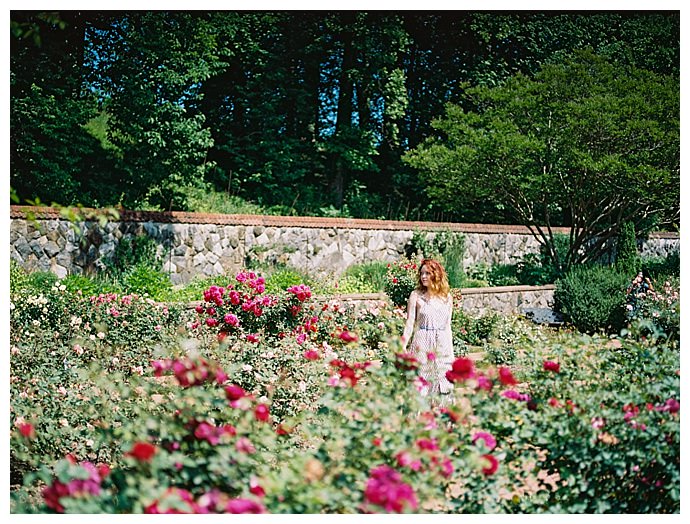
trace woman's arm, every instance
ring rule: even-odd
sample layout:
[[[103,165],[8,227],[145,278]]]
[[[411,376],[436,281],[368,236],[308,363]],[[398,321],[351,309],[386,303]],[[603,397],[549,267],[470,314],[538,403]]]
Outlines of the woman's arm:
[[[414,327],[416,317],[417,295],[416,291],[413,290],[410,295],[407,306],[407,318],[406,323],[402,337],[403,346],[403,350],[405,350],[412,334]]]

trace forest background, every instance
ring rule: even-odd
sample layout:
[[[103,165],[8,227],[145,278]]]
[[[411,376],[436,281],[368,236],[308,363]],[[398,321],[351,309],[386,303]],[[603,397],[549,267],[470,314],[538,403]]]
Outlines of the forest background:
[[[573,12],[385,11],[234,12],[230,11],[67,11],[45,12],[11,11],[10,64],[11,202],[144,209],[498,223],[525,222],[514,206],[492,196],[518,169],[517,189],[536,182],[527,197],[553,192],[553,180],[530,174],[532,153],[553,141],[582,143],[567,150],[565,169],[554,170],[558,177],[586,184],[585,191],[594,194],[595,179],[579,178],[579,173],[600,168],[622,180],[640,181],[640,192],[628,195],[635,203],[645,196],[645,208],[631,210],[637,229],[674,229],[679,219],[679,177],[680,11]],[[565,135],[536,136],[543,141],[529,145],[546,112],[538,109],[570,106],[577,110],[577,123],[562,128]],[[495,144],[472,162],[446,154],[466,145],[478,152],[484,135],[504,137],[511,167],[497,161]],[[558,204],[543,203],[551,225],[573,225],[572,208],[559,204],[572,196],[566,182],[559,182],[566,190]],[[526,102],[519,109],[526,126],[514,129],[494,122],[520,122],[501,98]],[[600,133],[602,108],[614,116],[609,124],[618,135]],[[473,190],[473,172],[481,173],[485,194]],[[556,97],[549,101],[537,86],[555,86]],[[599,158],[582,160],[584,149],[601,151]],[[581,93],[600,93],[596,106]],[[463,177],[466,183],[448,187],[447,181]],[[635,145],[631,154],[621,150],[621,144]],[[474,114],[486,119],[477,129]],[[622,223],[619,217],[610,216],[608,222]],[[461,137],[453,133],[463,123]]]

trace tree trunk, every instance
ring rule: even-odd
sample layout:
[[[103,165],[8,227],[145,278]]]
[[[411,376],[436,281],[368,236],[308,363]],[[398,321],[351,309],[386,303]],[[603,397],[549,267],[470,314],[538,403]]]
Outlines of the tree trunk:
[[[353,94],[353,82],[350,76],[350,71],[354,65],[353,31],[354,13],[348,12],[343,14],[343,27],[341,33],[341,40],[343,52],[338,87],[337,119],[335,128],[336,140],[338,140],[341,134],[351,128],[352,124]],[[333,194],[336,207],[341,210],[343,204],[346,181],[346,172],[344,161],[340,155],[336,154],[334,159],[333,176],[330,188]]]

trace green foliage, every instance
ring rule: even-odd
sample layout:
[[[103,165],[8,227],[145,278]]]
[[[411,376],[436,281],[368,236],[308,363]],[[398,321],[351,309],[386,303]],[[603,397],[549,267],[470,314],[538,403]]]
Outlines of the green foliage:
[[[417,287],[418,264],[407,258],[403,258],[387,266],[387,280],[385,284],[385,292],[395,306],[406,306],[411,293]]]
[[[544,505],[550,512],[561,513],[609,512],[614,513],[641,512],[673,512],[678,499],[677,483],[680,445],[676,431],[679,418],[677,396],[680,377],[672,370],[679,362],[679,353],[665,345],[634,340],[617,340],[615,347],[608,338],[593,338],[582,336],[559,341],[542,351],[543,358],[559,363],[560,372],[546,371],[538,360],[526,363],[524,379],[530,382],[531,406],[516,413],[515,422],[522,424],[521,437],[547,449],[548,455],[542,464],[548,471],[558,471],[561,482],[566,481],[569,489],[547,490]],[[520,511],[530,510],[532,500],[520,499]],[[573,439],[560,439],[563,433],[571,434]]]
[[[87,173],[93,170],[111,171],[112,167],[108,165],[108,154],[102,151],[99,143],[82,128],[94,110],[94,101],[63,100],[34,84],[23,98],[12,97],[10,129],[12,145],[10,167],[10,183],[22,200],[39,198],[47,202],[56,202],[66,204],[84,203],[88,205],[107,199],[108,187],[90,182]]]
[[[114,289],[121,290],[127,293],[144,294],[161,301],[169,296],[172,290],[172,283],[168,274],[161,270],[162,257],[158,252],[158,245],[155,239],[144,234],[130,237],[126,236],[122,237],[117,244],[111,256],[103,262],[105,269],[104,275],[100,277],[110,281]]]
[[[516,358],[516,350],[514,346],[510,344],[484,344],[484,350],[488,359],[488,361],[495,365],[509,365],[513,364]]]
[[[117,244],[111,257],[103,262],[107,272],[114,276],[124,273],[130,268],[138,264],[147,264],[153,266],[160,265],[162,259],[158,256],[157,249],[157,243],[153,238],[145,234],[133,236],[123,236]]]
[[[425,258],[435,258],[443,265],[448,276],[450,287],[455,288],[463,287],[466,277],[463,265],[463,261],[465,253],[465,239],[462,234],[449,231],[442,231],[434,233],[423,233],[417,230],[413,232],[413,236],[406,248],[406,254],[409,258],[414,255]]]
[[[622,70],[628,66],[679,77],[680,18],[677,12],[592,13],[370,12],[210,12],[12,11],[10,18],[11,183],[21,200],[122,206],[142,209],[183,210],[205,205],[199,194],[207,189],[215,207],[244,208],[244,202],[216,197],[215,193],[232,195],[272,213],[315,214],[334,209],[343,216],[504,223],[513,221],[504,203],[483,200],[448,211],[429,198],[415,170],[401,161],[402,153],[434,133],[431,121],[444,111],[445,103],[465,103],[466,85],[498,87],[517,74],[532,77],[546,64],[561,64],[573,50],[589,47]],[[554,220],[563,220],[560,209],[552,210]]]
[[[606,241],[614,237],[621,223],[647,216],[640,208],[665,209],[664,223],[674,223],[679,211],[678,145],[679,135],[678,119],[679,95],[677,79],[653,74],[645,70],[616,66],[587,51],[576,53],[564,63],[546,65],[533,78],[518,74],[497,87],[472,87],[467,89],[464,106],[449,104],[443,117],[434,121],[434,128],[442,138],[432,137],[405,155],[405,160],[420,171],[428,184],[427,193],[449,210],[457,210],[480,201],[490,201],[506,206],[520,223],[533,227],[535,236],[551,255],[557,247],[550,233],[552,226],[566,220],[572,224],[572,243],[562,260],[555,261],[559,269],[566,269],[574,264],[597,260],[606,248]],[[609,205],[612,190],[617,196],[616,205]],[[659,149],[648,140],[652,136],[657,137]]]
[[[86,296],[92,296],[104,293],[120,291],[119,286],[113,281],[102,275],[89,276],[81,274],[72,274],[61,279],[61,283],[66,286],[67,290],[73,293],[80,293]]]
[[[123,289],[130,293],[145,295],[149,296],[155,300],[159,300],[169,295],[172,289],[172,284],[168,274],[146,263],[137,263],[121,275],[120,281]]]
[[[387,263],[380,261],[373,261],[364,263],[356,264],[350,266],[343,272],[343,277],[349,281],[351,280],[353,284],[361,286],[362,290],[357,292],[372,292],[372,293],[385,291],[386,282],[388,281],[388,268]],[[342,278],[339,283],[339,287],[344,283]],[[362,291],[366,288],[371,291]]]
[[[199,297],[202,296],[204,290],[208,289],[212,285],[224,285],[230,278],[226,275],[219,275],[208,277],[199,275],[195,275],[188,283],[174,286],[166,293],[162,293],[158,300],[165,302],[170,302],[187,303],[199,300]]]
[[[514,264],[497,264],[491,266],[485,274],[490,285],[493,286],[509,286],[518,285],[522,283],[519,279],[518,274],[518,266]]]
[[[680,277],[680,250],[678,249],[671,252],[666,257],[646,257],[641,260],[641,270],[653,280],[658,281],[663,281],[671,277]]]
[[[20,293],[23,290],[29,287],[29,276],[19,262],[14,259],[10,259],[10,293],[11,295]]]
[[[629,221],[622,224],[618,237],[616,257],[616,266],[618,270],[629,275],[635,275],[640,270],[641,260],[637,247],[637,240],[635,230],[635,224]]]
[[[279,267],[270,271],[270,273],[266,278],[266,292],[270,294],[276,294],[282,292],[289,287],[302,283],[307,282],[306,276],[295,268],[285,267]]]
[[[554,293],[555,309],[563,314],[566,319],[582,332],[591,333],[604,330],[610,333],[618,333],[623,328],[625,312],[625,296],[628,283],[628,276],[619,272],[616,268],[604,266],[595,265],[589,266],[575,267],[557,281]]]
[[[191,212],[206,213],[233,214],[248,214],[257,215],[274,214],[268,209],[256,204],[254,204],[238,196],[216,191],[209,187],[202,187],[190,186],[183,189],[184,199],[184,209]]]
[[[459,308],[454,310],[451,322],[454,340],[458,339],[475,346],[480,345],[491,337],[492,333],[499,321],[499,315],[494,312],[488,312],[478,316],[469,314]]]
[[[57,276],[53,273],[49,271],[33,271],[28,274],[28,286],[34,290],[39,291],[47,289],[56,284],[59,280]]]

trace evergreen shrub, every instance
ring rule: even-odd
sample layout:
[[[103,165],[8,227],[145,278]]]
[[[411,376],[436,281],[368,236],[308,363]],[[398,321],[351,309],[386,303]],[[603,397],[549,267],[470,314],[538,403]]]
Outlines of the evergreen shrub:
[[[637,248],[637,243],[634,223],[627,221],[622,224],[618,238],[617,243],[616,266],[618,270],[631,276],[636,274],[640,270],[641,264],[641,260]]]
[[[613,267],[595,265],[575,267],[556,282],[554,294],[555,308],[581,332],[592,333],[604,330],[611,333],[618,333],[624,325],[625,319],[625,310],[626,290],[628,283],[628,276]]]

